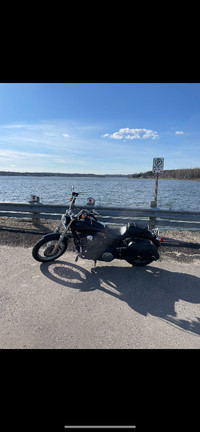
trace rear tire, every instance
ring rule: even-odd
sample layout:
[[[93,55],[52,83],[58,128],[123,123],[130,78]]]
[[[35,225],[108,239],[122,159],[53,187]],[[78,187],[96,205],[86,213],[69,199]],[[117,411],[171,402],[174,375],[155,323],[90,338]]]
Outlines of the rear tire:
[[[126,260],[128,263],[133,265],[134,266],[145,266],[149,264],[153,261],[155,260],[151,259],[153,258],[145,260],[139,259],[129,258],[131,259],[126,259]]]
[[[52,261],[58,258],[62,255],[63,255],[66,250],[68,246],[68,242],[67,238],[64,238],[64,239],[60,244],[57,252],[53,255],[51,253],[56,243],[59,239],[61,234],[57,233],[58,234],[51,234],[47,235],[36,243],[32,251],[32,255],[34,259],[40,262],[47,262]]]

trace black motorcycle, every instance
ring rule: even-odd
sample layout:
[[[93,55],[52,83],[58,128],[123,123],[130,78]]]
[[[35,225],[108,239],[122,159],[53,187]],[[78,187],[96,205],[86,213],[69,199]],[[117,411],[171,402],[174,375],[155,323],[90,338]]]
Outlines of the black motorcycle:
[[[161,244],[162,238],[158,236],[158,229],[150,231],[148,227],[134,222],[117,228],[108,226],[101,223],[95,217],[100,215],[92,208],[83,209],[75,215],[73,211],[75,202],[79,194],[72,190],[69,208],[61,218],[61,220],[54,233],[45,235],[42,239],[37,242],[33,248],[32,253],[35,260],[42,262],[48,262],[59,258],[67,249],[70,240],[73,239],[77,255],[75,261],[77,261],[79,257],[83,259],[93,260],[95,269],[97,260],[106,262],[110,262],[114,259],[122,259],[135,266],[144,266],[159,258],[158,248]],[[94,204],[94,200],[90,198],[88,204]],[[63,225],[64,231],[59,231]]]

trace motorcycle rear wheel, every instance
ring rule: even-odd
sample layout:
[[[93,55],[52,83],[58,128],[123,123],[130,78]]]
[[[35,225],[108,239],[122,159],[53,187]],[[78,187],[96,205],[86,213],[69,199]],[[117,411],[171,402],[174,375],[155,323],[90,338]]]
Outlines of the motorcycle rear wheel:
[[[47,235],[36,243],[32,251],[32,255],[34,259],[40,262],[47,262],[52,261],[58,258],[62,255],[63,255],[66,250],[68,246],[68,241],[66,238],[62,241],[58,247],[58,249],[53,255],[52,252],[56,243],[59,239],[60,238],[60,234],[58,232],[57,234],[53,234]]]
[[[151,258],[146,260],[130,258],[131,259],[126,259],[126,260],[128,263],[133,265],[134,266],[145,266],[149,264],[153,261],[155,260]]]

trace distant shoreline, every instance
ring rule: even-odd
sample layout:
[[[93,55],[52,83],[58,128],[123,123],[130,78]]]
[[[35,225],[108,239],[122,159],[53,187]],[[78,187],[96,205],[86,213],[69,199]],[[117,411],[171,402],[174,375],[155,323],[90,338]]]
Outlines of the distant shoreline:
[[[161,175],[159,175],[159,180],[173,180],[190,181],[200,181],[200,178],[182,178],[164,177]],[[140,177],[136,178],[131,178],[134,180],[140,179],[147,180],[152,180],[155,178],[153,177]]]
[[[131,178],[132,176],[132,174],[128,175],[130,174],[124,175],[126,174],[95,174],[89,173],[91,174],[70,173],[60,173],[40,172],[8,172],[0,171],[0,176],[28,176],[45,177],[49,176],[54,177],[100,177],[104,178],[115,177],[123,178],[121,177],[128,178],[128,177]]]
[[[86,174],[76,173],[62,173],[40,172],[20,172],[4,171],[0,171],[0,176],[4,177],[5,176],[19,176],[50,177],[67,177],[71,178],[75,177],[94,178],[128,178],[136,180],[139,179],[143,179],[147,180],[151,179],[155,179],[156,175],[150,171],[142,173],[142,172],[134,174],[96,174],[90,173]],[[163,173],[159,174],[159,180],[181,180],[200,181],[200,167],[195,169],[186,169],[178,170],[180,169],[172,170],[164,170]]]
[[[199,181],[200,179],[200,168],[194,168],[186,169],[188,168],[183,168],[181,169],[163,170],[163,172],[159,174],[159,179],[172,180],[190,180]],[[155,178],[155,174],[151,171],[146,171],[148,172],[141,172],[136,174],[132,174],[132,178],[137,178],[148,179]]]

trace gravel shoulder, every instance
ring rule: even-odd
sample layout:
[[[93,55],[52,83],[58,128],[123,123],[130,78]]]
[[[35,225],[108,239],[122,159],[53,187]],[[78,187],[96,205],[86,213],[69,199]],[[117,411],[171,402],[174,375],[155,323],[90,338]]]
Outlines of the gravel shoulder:
[[[58,224],[58,221],[46,220],[42,221],[40,225],[36,226],[33,226],[31,221],[27,219],[5,218],[0,218],[0,245],[26,247],[33,247],[36,242],[45,234],[53,232]],[[191,262],[195,260],[200,260],[200,231],[166,230],[160,230],[160,234],[164,237],[164,241],[159,251],[160,253],[160,257],[166,259],[180,261]],[[73,244],[70,244],[68,250],[73,251]]]

